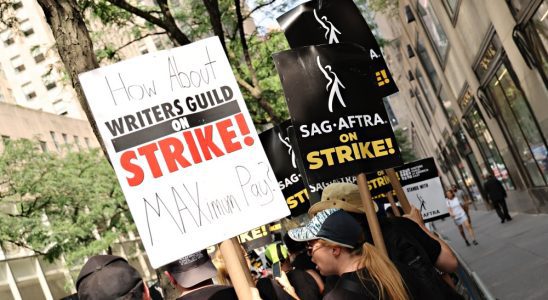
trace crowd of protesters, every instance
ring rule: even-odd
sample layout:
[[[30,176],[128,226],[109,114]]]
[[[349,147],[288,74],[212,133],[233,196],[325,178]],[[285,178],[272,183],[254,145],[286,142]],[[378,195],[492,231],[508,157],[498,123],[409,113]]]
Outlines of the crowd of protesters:
[[[252,272],[256,288],[252,288],[253,298],[266,300],[289,299],[311,300],[318,299],[463,299],[455,290],[449,274],[456,271],[458,262],[447,244],[426,228],[416,207],[408,214],[401,217],[393,216],[378,219],[387,250],[387,256],[373,245],[373,239],[363,210],[357,185],[349,183],[333,183],[323,191],[321,200],[309,209],[309,221],[302,226],[290,229],[277,241],[263,248],[260,256],[254,254],[254,261],[247,261]],[[238,299],[219,251],[210,255],[205,249],[164,266],[159,274],[165,277],[176,293],[176,300],[207,299]],[[110,255],[99,255],[90,258],[83,267],[78,277],[76,285],[79,299],[161,299],[160,295],[146,285],[138,271],[123,258]],[[249,257],[242,246],[243,256]]]

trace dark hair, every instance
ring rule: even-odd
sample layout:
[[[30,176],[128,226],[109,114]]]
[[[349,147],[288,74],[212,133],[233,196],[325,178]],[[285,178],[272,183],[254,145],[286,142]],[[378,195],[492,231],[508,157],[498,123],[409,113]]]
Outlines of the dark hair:
[[[285,233],[283,237],[283,242],[286,246],[289,252],[292,253],[296,253],[302,251],[304,251],[306,248],[306,243],[304,242],[299,242],[294,240],[289,237],[288,233]]]

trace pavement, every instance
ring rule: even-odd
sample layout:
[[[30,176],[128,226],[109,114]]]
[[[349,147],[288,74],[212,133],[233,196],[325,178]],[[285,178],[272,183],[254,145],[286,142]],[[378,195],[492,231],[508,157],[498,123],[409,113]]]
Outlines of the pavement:
[[[472,271],[476,272],[479,277],[493,296],[500,300],[513,299],[525,300],[534,299],[548,299],[548,214],[537,214],[511,213],[512,221],[501,224],[499,219],[494,210],[490,211],[470,210],[472,225],[479,245],[467,247],[451,217],[434,223],[437,230],[448,242],[451,247],[459,254]],[[470,243],[472,238],[468,237]]]

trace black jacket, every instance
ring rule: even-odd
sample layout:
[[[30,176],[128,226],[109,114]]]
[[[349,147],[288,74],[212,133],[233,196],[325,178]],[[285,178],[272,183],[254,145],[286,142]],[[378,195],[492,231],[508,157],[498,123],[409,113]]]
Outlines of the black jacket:
[[[492,201],[498,201],[504,199],[507,195],[505,190],[502,184],[494,177],[490,177],[485,183],[484,186],[485,191],[487,194],[489,200]]]

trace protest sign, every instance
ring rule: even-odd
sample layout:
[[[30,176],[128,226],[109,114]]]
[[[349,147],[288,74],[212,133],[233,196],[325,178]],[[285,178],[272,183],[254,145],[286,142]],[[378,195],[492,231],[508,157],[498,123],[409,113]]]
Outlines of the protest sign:
[[[433,158],[427,158],[406,164],[400,167],[396,168],[403,189],[410,203],[419,209],[425,222],[429,222],[449,216],[445,201],[445,197],[441,183],[437,173],[437,169]]]
[[[287,206],[260,142],[229,64],[218,38],[212,37],[182,47],[156,52],[91,71],[80,75],[81,83],[142,240],[152,265],[156,268],[187,255],[289,214]],[[234,252],[228,243],[226,248]]]
[[[279,185],[286,199],[286,203],[291,211],[291,216],[297,216],[307,212],[310,206],[309,199],[309,194],[301,177],[297,164],[298,157],[296,155],[287,133],[288,126],[291,126],[291,122],[288,120],[281,124],[263,132],[259,136],[264,149],[272,167],[274,174],[279,181]]]
[[[371,91],[379,96],[374,100],[379,100],[383,97],[396,93],[398,89],[388,69],[378,44],[372,32],[357,7],[352,0],[313,0],[302,4],[285,13],[277,19],[292,49],[305,46],[340,43],[355,43],[365,48],[364,54],[370,59],[369,63],[370,73],[364,79],[371,83]]]
[[[274,60],[281,79],[292,122],[295,128],[302,160],[310,184],[365,172],[369,172],[401,165],[400,153],[382,101],[377,101],[369,86],[365,84],[363,78],[367,76],[367,58],[362,47],[352,44],[333,44],[304,47],[275,54]]]
[[[241,234],[238,237],[239,241],[243,246],[245,251],[248,252],[252,250],[272,243],[272,236],[270,230],[270,225],[264,225],[259,227]]]

